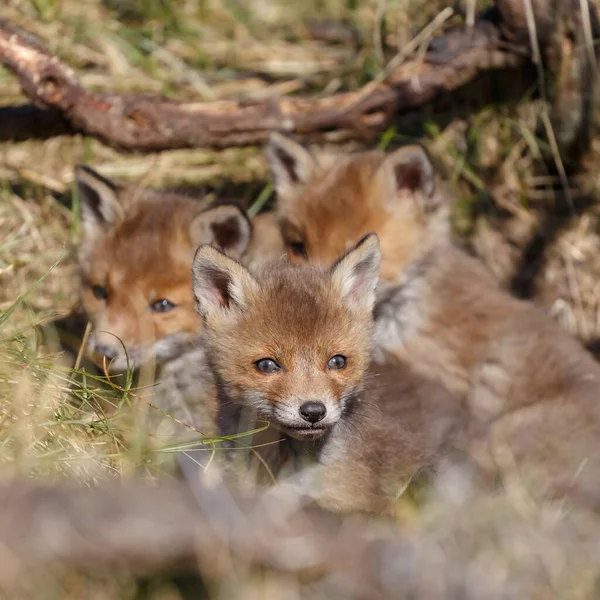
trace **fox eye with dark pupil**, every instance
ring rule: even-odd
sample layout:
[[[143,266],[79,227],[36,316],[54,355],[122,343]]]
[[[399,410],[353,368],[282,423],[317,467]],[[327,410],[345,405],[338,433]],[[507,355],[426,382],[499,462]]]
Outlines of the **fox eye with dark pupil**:
[[[102,286],[97,285],[93,285],[95,286],[92,286],[92,291],[94,295],[97,299],[104,300],[108,299],[108,293],[106,288]]]
[[[347,362],[347,358],[342,355],[335,355],[330,358],[327,364],[327,368],[331,370],[340,370],[346,367]]]
[[[168,312],[175,308],[175,304],[170,301],[166,299],[160,299],[151,304],[150,307],[153,312],[157,312],[161,313]]]
[[[271,374],[276,372],[280,370],[280,366],[272,359],[268,358],[264,358],[259,360],[254,363],[258,371],[265,374]]]
[[[294,254],[298,256],[306,257],[306,253],[305,244],[302,242],[288,242],[288,246],[292,252]]]

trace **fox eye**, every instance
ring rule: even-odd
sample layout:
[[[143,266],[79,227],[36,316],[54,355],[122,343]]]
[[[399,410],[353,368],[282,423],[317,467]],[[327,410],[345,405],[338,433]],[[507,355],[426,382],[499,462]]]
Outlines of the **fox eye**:
[[[92,287],[92,291],[94,295],[97,299],[104,300],[108,299],[108,293],[106,288],[102,286],[97,285],[93,285]]]
[[[330,358],[327,364],[327,368],[331,370],[340,370],[345,368],[347,363],[347,358],[342,355],[335,355]]]
[[[168,300],[166,299],[160,299],[151,304],[150,307],[153,312],[163,313],[171,311],[176,305]]]
[[[305,244],[302,242],[288,242],[288,246],[292,253],[297,256],[306,257],[306,251]]]
[[[259,360],[254,363],[258,371],[265,374],[272,374],[280,370],[281,367],[277,364],[277,362],[272,359],[268,358],[264,358]]]

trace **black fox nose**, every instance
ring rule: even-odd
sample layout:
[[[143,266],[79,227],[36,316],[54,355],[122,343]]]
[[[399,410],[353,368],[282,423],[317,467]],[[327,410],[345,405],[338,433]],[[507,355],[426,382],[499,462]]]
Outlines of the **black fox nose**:
[[[316,423],[321,420],[325,417],[327,411],[325,406],[322,402],[314,401],[307,401],[300,406],[299,411],[303,419],[311,423]]]
[[[104,355],[106,358],[111,359],[115,358],[119,352],[113,347],[108,345],[100,344],[95,348],[98,353]]]

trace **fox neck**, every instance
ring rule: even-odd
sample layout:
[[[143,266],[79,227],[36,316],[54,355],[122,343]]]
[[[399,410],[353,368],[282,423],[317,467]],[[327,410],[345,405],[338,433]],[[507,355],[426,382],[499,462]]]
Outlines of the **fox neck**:
[[[197,339],[193,338],[189,340],[177,343],[176,349],[171,352],[165,358],[152,358],[156,365],[156,370],[157,378],[160,379],[165,372],[172,371],[179,362],[185,361],[186,357],[197,350],[198,346]],[[140,368],[143,368],[144,363],[143,362]]]
[[[260,415],[245,403],[243,399],[232,388],[221,375],[209,350],[206,354],[207,364],[212,376],[212,380],[215,387],[217,402],[217,422],[219,434],[225,437],[235,435],[247,430],[254,429],[261,425],[256,422],[261,419]],[[245,423],[249,425],[244,428]]]
[[[459,394],[467,393],[472,369],[490,342],[502,329],[503,323],[528,305],[501,290],[482,264],[449,242],[433,248],[418,261],[407,267],[401,283],[382,297],[376,318],[376,358],[380,360],[385,353],[389,352],[412,365],[418,372],[441,382],[447,389]]]
[[[245,408],[241,401],[232,394],[227,385],[216,368],[209,354],[208,361],[216,388],[217,401],[218,405],[217,421],[220,434],[224,436],[230,436],[239,433],[240,425],[244,416],[243,413]],[[256,414],[251,414],[250,419],[256,420]]]
[[[426,318],[426,306],[424,301],[427,290],[426,283],[430,277],[430,271],[434,269],[439,257],[444,255],[448,250],[450,244],[442,243],[428,243],[425,248],[420,249],[403,268],[397,282],[393,284],[380,282],[377,302],[374,309],[375,328],[374,335],[374,355],[376,359],[385,361],[385,352],[393,352],[401,348],[404,342],[419,331]]]

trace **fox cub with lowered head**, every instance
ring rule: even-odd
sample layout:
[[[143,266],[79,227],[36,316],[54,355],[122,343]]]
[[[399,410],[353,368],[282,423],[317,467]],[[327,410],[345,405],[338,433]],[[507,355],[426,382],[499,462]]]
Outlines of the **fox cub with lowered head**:
[[[82,239],[78,249],[78,258],[81,275],[81,298],[84,309],[93,325],[89,349],[107,358],[113,371],[123,371],[129,368],[148,368],[151,382],[157,376],[159,384],[154,396],[163,396],[162,409],[200,429],[211,429],[214,418],[214,402],[201,403],[204,394],[210,398],[212,385],[202,349],[198,344],[203,322],[195,311],[190,268],[198,244],[209,243],[238,258],[245,254],[250,244],[254,261],[263,255],[261,240],[252,239],[252,225],[242,210],[231,204],[202,209],[200,202],[189,197],[116,184],[87,167],[77,166],[76,181],[81,205]],[[278,235],[269,221],[262,218],[259,225],[262,236],[269,239],[271,252],[281,253],[276,249]]]
[[[468,411],[468,449],[485,473],[493,476],[507,472],[504,467],[517,464],[544,496],[570,495],[598,506],[600,487],[600,367],[578,343],[531,303],[517,300],[501,289],[480,263],[451,243],[449,205],[426,152],[418,146],[406,146],[392,153],[371,152],[342,155],[311,151],[280,135],[274,135],[267,151],[278,194],[278,212],[283,236],[292,260],[326,263],[368,231],[376,231],[381,240],[382,256],[381,279],[376,306],[375,345],[381,350],[388,351],[424,375],[437,379],[448,389],[465,398]]]
[[[448,411],[455,401],[443,387],[396,365],[393,369],[371,366],[372,313],[378,279],[380,253],[377,237],[370,234],[326,271],[310,267],[299,268],[282,261],[251,272],[239,263],[210,246],[200,246],[192,266],[196,305],[205,322],[205,342],[218,390],[221,413],[220,425],[224,434],[235,433],[242,408],[269,422],[286,438],[297,440],[297,448],[318,449],[318,465],[311,473],[310,495],[333,509],[391,512],[394,500],[420,468],[434,466],[443,452],[439,439],[428,430],[421,410],[429,403]]]

